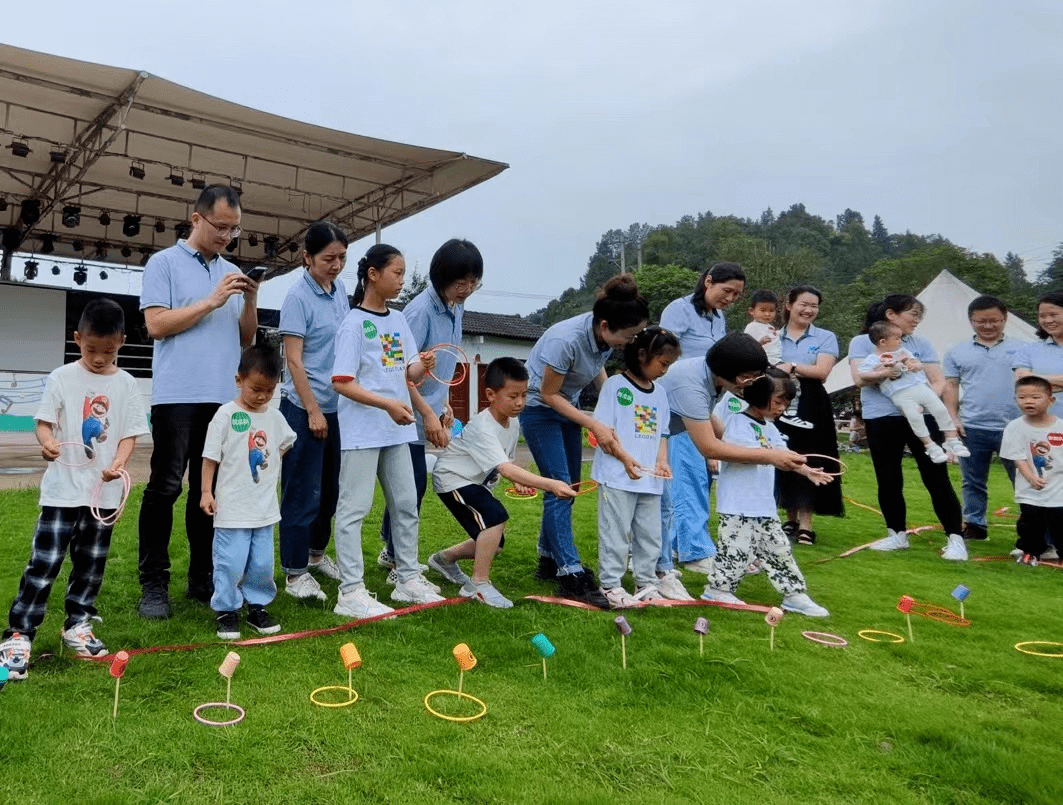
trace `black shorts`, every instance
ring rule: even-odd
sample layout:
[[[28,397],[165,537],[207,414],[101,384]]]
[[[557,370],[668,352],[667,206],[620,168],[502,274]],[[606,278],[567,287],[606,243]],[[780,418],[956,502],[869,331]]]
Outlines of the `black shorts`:
[[[483,531],[506,522],[509,518],[508,512],[502,503],[495,498],[489,489],[479,484],[471,484],[452,491],[437,493],[444,504],[451,512],[465,531],[474,539]],[[504,543],[504,536],[500,542],[500,548]]]

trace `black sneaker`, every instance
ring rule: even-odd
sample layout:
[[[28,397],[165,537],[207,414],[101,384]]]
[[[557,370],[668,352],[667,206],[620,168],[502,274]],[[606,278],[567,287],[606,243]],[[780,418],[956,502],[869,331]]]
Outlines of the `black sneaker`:
[[[247,622],[250,627],[260,634],[274,634],[280,632],[281,628],[280,622],[268,613],[265,608],[258,606],[249,606],[247,618]]]
[[[212,579],[208,579],[204,580],[195,580],[189,579],[186,591],[186,597],[190,600],[197,601],[204,604],[209,605],[214,591]]]
[[[144,619],[168,619],[171,615],[171,609],[167,590],[165,586],[159,585],[150,585],[143,588],[141,598],[138,604],[138,615]]]
[[[217,637],[222,640],[236,640],[240,639],[240,624],[239,613],[235,611],[219,612],[216,618],[216,623]]]
[[[962,535],[965,540],[976,541],[989,541],[988,532],[986,527],[977,524],[965,523],[962,531]]]
[[[608,600],[601,592],[595,580],[593,573],[585,569],[580,573],[557,576],[559,597],[561,597],[584,602],[604,610],[610,610],[610,605]]]
[[[552,557],[541,555],[539,559],[538,567],[534,574],[535,578],[542,581],[550,581],[558,579],[557,572],[557,565]]]

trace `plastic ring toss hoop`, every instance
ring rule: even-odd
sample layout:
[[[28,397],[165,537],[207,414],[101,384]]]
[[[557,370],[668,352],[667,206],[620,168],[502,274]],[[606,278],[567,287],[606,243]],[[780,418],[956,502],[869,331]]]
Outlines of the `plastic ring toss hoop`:
[[[78,448],[91,453],[92,455],[78,462],[72,462],[64,460],[61,456],[55,459],[55,463],[74,468],[86,466],[94,461],[96,456],[96,452],[94,448],[81,442],[71,441],[61,441],[57,443],[62,447],[71,447]]]
[[[534,490],[530,493],[524,493],[518,492],[513,486],[507,486],[504,490],[505,497],[517,500],[533,500],[539,496],[538,490]]]
[[[245,712],[243,708],[235,704],[220,702],[202,704],[196,707],[193,713],[195,719],[199,722],[208,726],[222,727],[234,725],[242,721],[245,716]],[[201,715],[201,711],[212,708],[227,709],[233,711],[237,714],[235,718],[227,721],[216,721],[205,718]]]
[[[846,464],[839,458],[823,454],[806,454],[805,458],[818,458],[825,459],[836,462],[839,466],[839,472],[827,472],[826,470],[822,470],[825,474],[833,476],[840,476],[847,472],[848,468]]]
[[[359,696],[358,692],[351,687],[338,685],[336,686],[326,686],[318,688],[311,692],[310,697],[311,702],[318,706],[328,708],[342,708],[353,704],[358,700]],[[318,694],[322,693],[328,691],[341,691],[349,697],[345,700],[333,702],[323,701],[317,698]]]
[[[1063,651],[1054,653],[1027,649],[1026,646],[1057,647],[1063,648],[1063,643],[1051,641],[1028,641],[1016,643],[1014,647],[1016,650],[1027,655],[1054,658],[1063,658]]]
[[[487,713],[487,705],[482,700],[463,692],[448,690],[438,690],[429,693],[424,698],[424,704],[429,713],[440,719],[460,723],[468,723],[482,718]],[[438,696],[450,696],[470,701],[479,706],[479,711],[472,716],[455,716],[447,715],[436,710],[430,705],[430,700]]]
[[[895,633],[887,631],[871,629],[865,629],[858,632],[858,636],[871,642],[905,643],[905,638]],[[870,635],[879,635],[885,638],[891,639],[880,639]]]
[[[427,375],[441,384],[448,386],[454,386],[458,385],[464,381],[468,374],[468,357],[459,346],[452,344],[438,344],[427,350],[428,353],[441,352],[447,352],[458,358],[457,365],[459,370],[455,377],[450,379],[445,380],[434,374],[433,370],[428,370]]]
[[[805,631],[801,634],[810,641],[833,647],[843,647],[848,645],[848,641],[840,636],[825,632]]]

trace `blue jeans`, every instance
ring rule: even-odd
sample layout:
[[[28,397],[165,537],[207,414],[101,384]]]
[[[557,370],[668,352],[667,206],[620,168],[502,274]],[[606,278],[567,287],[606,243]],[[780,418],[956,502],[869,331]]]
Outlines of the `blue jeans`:
[[[318,439],[310,432],[308,412],[283,396],[279,409],[298,438],[282,459],[279,542],[281,567],[288,575],[297,575],[307,571],[310,554],[323,554],[330,540],[337,500],[340,456],[340,437],[337,413],[323,413],[329,430],[325,439]]]
[[[581,427],[547,406],[529,406],[518,416],[526,442],[541,475],[573,484],[581,479],[582,441]],[[573,499],[560,499],[549,493],[543,492],[543,512],[538,543],[539,554],[553,558],[557,565],[559,576],[582,572],[582,563],[574,541],[572,526],[572,513]]]
[[[416,493],[416,506],[419,514],[427,488],[426,444],[411,442],[409,448],[413,468]],[[385,508],[381,525],[381,538],[384,542],[388,553],[394,558],[395,554],[392,535],[391,516],[390,511]]]
[[[277,590],[273,577],[273,525],[255,528],[216,528],[214,532],[213,554],[214,572],[214,591],[211,601],[211,608],[216,612],[239,611],[245,602],[249,605],[264,607],[273,601]]]
[[[986,527],[986,514],[988,497],[987,480],[994,453],[999,454],[1003,431],[966,427],[964,442],[971,453],[970,457],[959,459],[962,480],[963,518],[966,523]],[[1014,484],[1015,470],[1014,462],[1006,459],[1000,459],[1013,485]]]
[[[716,547],[708,531],[709,513],[709,493],[713,477],[708,473],[706,461],[685,431],[669,437],[667,441],[669,462],[673,478],[665,481],[662,502],[662,547],[657,569],[664,572],[673,568],[673,552],[677,553],[680,562],[690,562],[716,555]]]

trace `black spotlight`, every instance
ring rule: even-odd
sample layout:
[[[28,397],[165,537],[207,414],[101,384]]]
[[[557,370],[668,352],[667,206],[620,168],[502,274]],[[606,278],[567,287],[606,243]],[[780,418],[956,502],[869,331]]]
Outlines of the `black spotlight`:
[[[166,178],[171,182],[172,185],[180,187],[186,182],[182,171],[173,168],[170,175]]]
[[[50,234],[43,234],[39,237],[41,241],[40,254],[50,254],[54,252],[55,244],[57,240],[57,236]]]
[[[87,280],[87,272],[83,265],[79,265],[73,274],[74,283],[80,286],[85,284]]]
[[[183,223],[177,224],[174,229],[178,239],[187,239],[191,231],[191,225],[184,221]]]
[[[296,242],[292,241],[287,244],[287,246],[289,253],[293,254],[297,253],[299,249],[299,246]]]
[[[131,238],[137,236],[140,231],[141,216],[130,214],[125,216],[124,215],[122,231],[124,235]]]
[[[206,183],[205,178],[201,175],[192,174],[190,181],[191,186],[195,189],[200,190],[204,189],[206,187]]]
[[[8,207],[8,202],[6,197],[0,196],[0,212],[6,211]]]
[[[41,201],[38,199],[26,199],[21,202],[21,208],[20,219],[28,226],[32,226],[40,220]]]
[[[123,258],[127,258],[131,257],[132,253],[131,247],[127,245],[123,245],[120,251]]]
[[[31,152],[28,142],[25,138],[15,138],[8,147],[12,152],[14,156],[26,158]]]
[[[236,249],[239,243],[238,238],[234,238],[226,245],[226,251],[231,253]]]
[[[103,260],[107,258],[109,249],[107,241],[96,241],[94,245],[95,249],[95,255],[97,259]]]
[[[14,251],[20,247],[22,240],[22,231],[17,227],[5,227],[0,235],[0,244],[5,251]]]
[[[77,205],[67,205],[62,208],[62,222],[65,227],[70,228],[74,228],[80,225],[81,213],[81,207]]]
[[[264,243],[265,257],[268,259],[273,259],[277,256],[279,243],[279,236],[271,235],[265,237],[263,243]]]
[[[106,280],[108,279],[108,275],[106,271],[102,270],[99,273],[99,278],[102,280]]]
[[[146,175],[146,170],[143,162],[134,160],[131,164],[129,170],[129,174],[130,176],[139,180],[143,180]]]
[[[110,225],[111,219],[107,211],[103,211],[98,218],[100,225],[106,227]]]
[[[82,240],[78,239],[74,239],[72,242],[72,248],[74,252],[80,252],[84,249],[84,244]]]
[[[165,223],[163,219],[157,219],[154,225],[154,231],[161,234],[165,232],[166,227]]]
[[[57,164],[61,164],[65,163],[68,157],[68,153],[64,150],[56,149],[51,151],[50,152],[50,162]]]
[[[249,247],[257,247],[258,243],[258,238],[256,234],[250,233],[247,239]]]
[[[53,275],[58,276],[61,272],[61,268],[57,265],[53,265],[51,272]]]
[[[35,261],[27,261],[24,265],[24,276],[26,280],[32,280],[36,278],[38,274],[38,263]]]
[[[152,253],[152,251],[148,248],[143,246],[140,250],[141,258],[140,265],[145,267]]]

